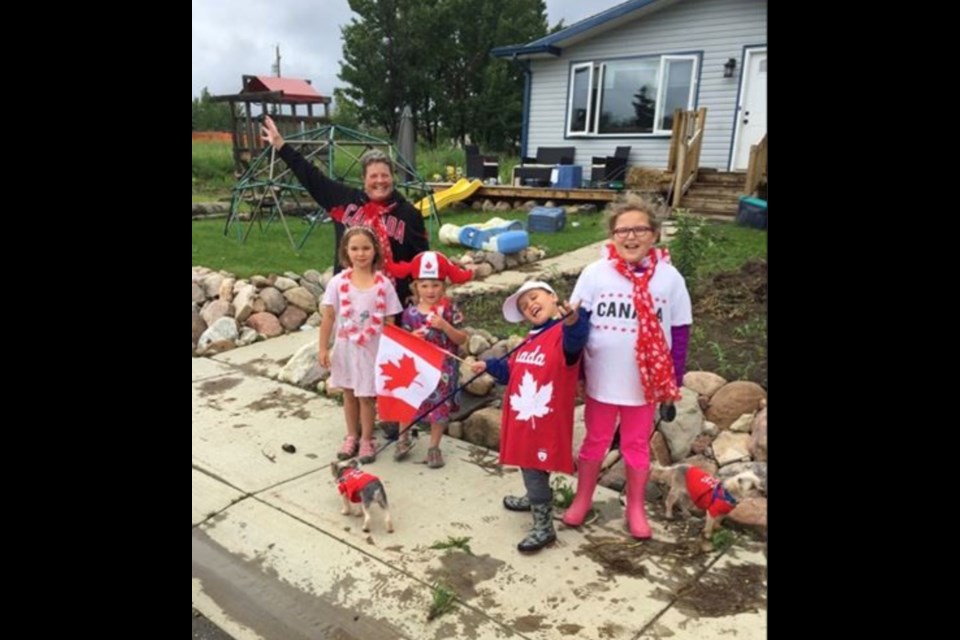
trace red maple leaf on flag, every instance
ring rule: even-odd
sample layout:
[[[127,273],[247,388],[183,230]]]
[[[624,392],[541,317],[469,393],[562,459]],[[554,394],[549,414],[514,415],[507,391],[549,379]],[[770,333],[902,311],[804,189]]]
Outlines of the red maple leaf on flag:
[[[383,376],[389,380],[384,383],[384,390],[392,390],[403,387],[408,387],[415,382],[419,384],[416,380],[418,373],[414,359],[407,355],[402,355],[396,365],[391,360],[380,365]]]

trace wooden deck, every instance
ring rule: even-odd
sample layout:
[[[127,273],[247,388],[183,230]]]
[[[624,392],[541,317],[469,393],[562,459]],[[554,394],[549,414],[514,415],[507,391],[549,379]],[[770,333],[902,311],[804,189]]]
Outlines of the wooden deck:
[[[613,201],[620,192],[608,189],[561,189],[545,187],[527,187],[503,185],[490,186],[485,184],[466,200],[470,200],[479,198],[521,200],[549,200],[567,202],[586,202],[605,203]],[[436,192],[442,191],[452,186],[452,183],[442,182],[428,182],[428,186]]]

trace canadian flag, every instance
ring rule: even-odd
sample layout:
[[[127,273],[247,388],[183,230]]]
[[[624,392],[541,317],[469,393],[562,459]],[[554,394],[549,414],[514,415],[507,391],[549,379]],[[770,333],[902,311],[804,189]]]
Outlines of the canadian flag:
[[[433,345],[391,324],[386,324],[380,339],[376,361],[375,382],[377,397],[378,416],[381,420],[408,423],[416,416],[426,398],[435,390],[441,378],[442,367],[446,353]]]

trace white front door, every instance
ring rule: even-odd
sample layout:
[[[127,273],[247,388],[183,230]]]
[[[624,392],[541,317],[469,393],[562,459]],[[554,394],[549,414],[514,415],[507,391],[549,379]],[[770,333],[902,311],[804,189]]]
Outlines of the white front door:
[[[732,170],[746,170],[748,166],[751,146],[758,143],[766,133],[767,111],[767,49],[748,49],[743,67],[741,98],[738,106]]]

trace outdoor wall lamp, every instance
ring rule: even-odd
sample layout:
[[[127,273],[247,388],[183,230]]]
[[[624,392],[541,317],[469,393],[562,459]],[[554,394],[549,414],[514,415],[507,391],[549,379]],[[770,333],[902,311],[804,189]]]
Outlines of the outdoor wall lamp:
[[[736,60],[733,58],[729,58],[724,65],[724,78],[731,78],[733,77],[736,64]]]

